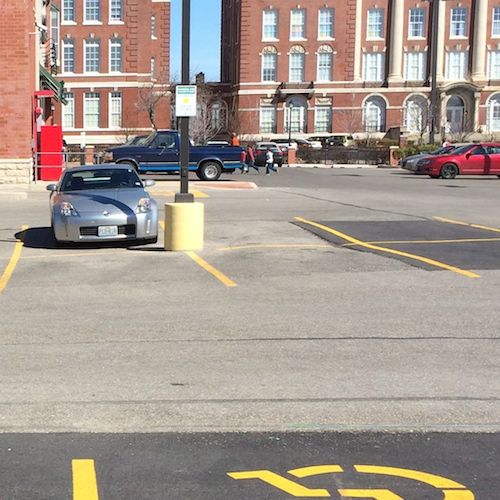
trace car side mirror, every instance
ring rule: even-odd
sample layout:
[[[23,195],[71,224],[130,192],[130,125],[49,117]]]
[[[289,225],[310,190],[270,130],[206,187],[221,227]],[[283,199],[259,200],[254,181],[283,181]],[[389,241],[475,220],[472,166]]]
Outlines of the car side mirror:
[[[469,159],[471,157],[471,153],[467,153],[466,155],[466,159]]]
[[[147,187],[151,187],[155,185],[157,183],[154,180],[150,179],[146,179],[144,182],[144,186]]]
[[[56,185],[58,184],[50,184],[46,186],[46,190],[52,192],[58,191],[57,190],[58,186]]]

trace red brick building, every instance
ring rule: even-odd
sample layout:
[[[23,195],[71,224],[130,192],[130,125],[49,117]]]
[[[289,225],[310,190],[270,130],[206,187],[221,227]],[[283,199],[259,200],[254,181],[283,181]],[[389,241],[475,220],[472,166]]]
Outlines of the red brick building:
[[[222,27],[222,81],[232,85],[231,95],[241,135],[270,137],[286,136],[289,120],[294,134],[312,135],[349,134],[383,136],[391,127],[399,127],[408,136],[427,136],[430,118],[431,58],[431,3],[420,0],[347,0],[343,2],[328,0],[310,0],[300,3],[295,0],[223,0]],[[496,0],[439,0],[437,79],[439,102],[436,128],[449,134],[481,133],[490,137],[500,133],[500,2]]]
[[[58,78],[65,81],[65,99],[67,104],[58,109],[57,118],[63,126],[64,137],[68,144],[90,145],[119,143],[136,134],[147,134],[152,130],[152,121],[159,127],[168,127],[170,123],[169,82],[170,18],[170,0],[53,0],[60,8],[60,23],[57,52]]]

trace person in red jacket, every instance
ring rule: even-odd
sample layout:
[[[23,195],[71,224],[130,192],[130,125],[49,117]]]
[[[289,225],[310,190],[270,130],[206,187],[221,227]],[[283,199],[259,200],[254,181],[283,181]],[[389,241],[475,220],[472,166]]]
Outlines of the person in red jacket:
[[[256,169],[257,173],[260,173],[259,169],[255,165],[255,154],[253,148],[249,144],[246,149],[246,156],[245,161],[246,165],[242,172],[245,173],[249,173],[250,168]]]

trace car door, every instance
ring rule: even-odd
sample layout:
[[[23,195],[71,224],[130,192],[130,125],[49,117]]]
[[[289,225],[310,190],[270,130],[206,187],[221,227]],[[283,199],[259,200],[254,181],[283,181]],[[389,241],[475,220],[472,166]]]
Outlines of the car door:
[[[500,175],[500,145],[491,145],[487,147],[489,155],[490,161],[490,169],[489,173],[492,174]]]
[[[143,156],[143,164],[145,169],[153,171],[178,170],[179,168],[179,152],[177,144],[177,132],[158,132],[156,137]]]
[[[462,162],[461,163],[461,174],[478,175],[484,175],[489,167],[489,157],[485,149],[482,145],[477,145],[465,154]]]

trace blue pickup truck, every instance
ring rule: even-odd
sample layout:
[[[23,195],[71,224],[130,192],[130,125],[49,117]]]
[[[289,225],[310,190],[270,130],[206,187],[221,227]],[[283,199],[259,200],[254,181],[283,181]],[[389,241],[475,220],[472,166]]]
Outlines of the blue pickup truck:
[[[130,164],[140,173],[150,172],[165,173],[178,173],[180,169],[180,136],[178,131],[170,130],[160,130],[152,134],[139,145],[125,145],[109,149],[104,153],[104,161],[122,164]],[[223,172],[233,172],[244,167],[244,151],[241,147],[225,146],[190,146],[189,159],[189,170],[195,172],[199,179],[209,181],[216,181]]]

